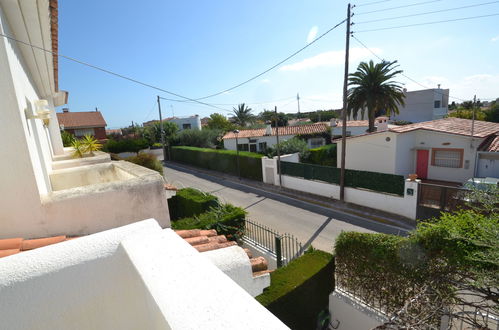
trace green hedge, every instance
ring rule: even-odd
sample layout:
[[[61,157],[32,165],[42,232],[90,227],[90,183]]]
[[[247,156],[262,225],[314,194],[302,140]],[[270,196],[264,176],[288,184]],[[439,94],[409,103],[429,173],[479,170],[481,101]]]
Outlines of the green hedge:
[[[141,150],[145,149],[149,147],[149,143],[144,139],[140,138],[138,139],[131,139],[115,140],[111,139],[106,142],[103,146],[102,150],[106,152],[112,153],[116,153],[116,154],[124,152],[134,152],[138,153]]]
[[[242,236],[244,232],[246,211],[243,209],[229,204],[226,204],[213,207],[209,211],[193,217],[185,218],[174,221],[172,221],[172,228],[176,230],[195,229],[215,229],[219,235],[225,235],[230,240],[239,240]]]
[[[302,162],[312,164],[337,167],[337,144],[330,144],[318,148],[310,149],[309,152],[308,157],[301,159]]]
[[[266,288],[262,294],[255,298],[289,327],[292,329],[315,329],[318,315],[321,311],[328,307],[329,295],[334,290],[334,263],[332,255],[323,251],[315,250],[306,253],[299,258],[294,260],[284,267],[278,269],[271,273],[271,283],[270,287]]]
[[[208,211],[212,207],[218,206],[218,197],[204,193],[196,189],[190,188],[184,188],[177,191],[176,195],[169,199],[168,200],[168,204],[171,220],[195,216]]]
[[[404,177],[400,175],[396,175],[374,172],[351,170],[347,169],[345,173],[345,185],[348,187],[359,188],[363,188],[381,192],[395,194],[404,196]],[[340,169],[335,167],[317,165],[300,163],[281,162],[281,166],[282,174],[304,178],[308,180],[318,180],[336,184],[339,184],[340,178]]]
[[[138,155],[125,158],[125,160],[145,167],[156,171],[162,175],[163,175],[163,166],[161,162],[159,161],[155,155],[144,153],[139,153]]]
[[[218,150],[206,148],[188,147],[172,147],[171,152],[172,160],[212,170],[216,170],[222,172],[234,175],[238,175],[237,164],[237,155],[236,151],[228,150]],[[239,157],[241,177],[262,181],[262,170],[261,159],[263,155],[249,152],[239,152]]]

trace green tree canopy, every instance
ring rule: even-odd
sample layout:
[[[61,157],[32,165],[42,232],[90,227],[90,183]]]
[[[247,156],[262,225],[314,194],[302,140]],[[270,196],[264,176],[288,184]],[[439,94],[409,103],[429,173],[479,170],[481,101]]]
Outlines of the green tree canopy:
[[[207,127],[209,129],[216,129],[224,131],[224,132],[232,130],[235,126],[223,115],[218,113],[215,113],[211,114],[208,120]]]
[[[272,127],[276,127],[276,122],[279,127],[289,126],[288,125],[288,115],[282,112],[278,112],[277,115],[277,121],[276,119],[276,115],[274,111],[269,110],[265,110],[259,114],[258,117],[261,120],[266,123],[270,122]]]
[[[254,122],[255,118],[253,114],[252,113],[252,109],[245,105],[245,103],[240,103],[237,108],[233,107],[233,111],[234,117],[233,115],[234,122],[238,125],[243,126],[243,127]]]

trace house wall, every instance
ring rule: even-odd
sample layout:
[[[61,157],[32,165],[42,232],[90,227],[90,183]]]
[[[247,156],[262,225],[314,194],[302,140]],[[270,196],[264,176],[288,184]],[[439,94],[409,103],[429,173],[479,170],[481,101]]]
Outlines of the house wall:
[[[249,139],[256,139],[257,151],[261,151],[258,144],[262,142],[266,142],[267,143],[267,147],[272,147],[276,144],[277,140],[276,141],[276,136],[260,136],[262,137],[242,138],[238,138],[238,143],[241,144],[249,144]],[[225,139],[223,140],[224,144],[224,148],[230,150],[236,150],[236,139]],[[284,136],[279,136],[279,141],[281,142],[286,141],[293,138],[295,136],[293,135],[282,135]]]
[[[201,128],[201,123],[200,119],[198,115],[191,117],[180,118],[176,118],[168,120],[169,122],[173,122],[177,124],[179,130],[183,130],[183,125],[186,124],[190,124],[191,126],[190,130],[191,129],[195,129],[200,130]]]
[[[387,321],[386,317],[378,313],[371,308],[368,307],[352,297],[336,290],[329,295],[329,309],[331,316],[331,323],[334,329],[343,330],[373,329]]]
[[[418,122],[429,121],[443,118],[448,112],[448,101],[449,89],[428,89],[424,90],[414,91],[403,93],[406,95],[405,102],[405,106],[399,108],[399,115],[390,116],[392,120],[401,120],[415,123]],[[435,109],[435,101],[440,101],[441,106]]]
[[[479,159],[477,167],[477,171],[476,176],[479,177],[486,177],[499,178],[499,152],[479,152]]]
[[[107,137],[105,130],[105,127],[95,127],[93,128],[87,128],[89,129],[93,129],[93,135],[96,139],[101,140],[106,139]],[[75,129],[67,128],[63,129],[74,136],[75,134]],[[88,129],[84,127],[80,128],[78,129]]]
[[[352,127],[347,126],[347,132],[350,132],[349,136],[354,136],[358,135],[365,134],[368,128],[368,126],[350,126]],[[342,128],[341,126],[337,126],[332,128],[332,136],[338,136],[342,135]]]

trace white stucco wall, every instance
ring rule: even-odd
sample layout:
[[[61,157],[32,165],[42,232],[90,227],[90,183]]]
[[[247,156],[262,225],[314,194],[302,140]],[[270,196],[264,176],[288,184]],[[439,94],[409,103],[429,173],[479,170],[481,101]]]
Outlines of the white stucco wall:
[[[249,139],[256,139],[257,151],[261,151],[257,148],[259,148],[258,144],[263,142],[267,142],[267,147],[273,147],[277,142],[276,136],[260,136],[262,137],[242,138],[238,138],[238,143],[241,144],[249,144]],[[225,139],[223,140],[224,144],[224,148],[230,150],[236,150],[236,139]],[[280,134],[279,139],[280,142],[286,141],[294,137],[293,135],[285,135],[281,136]]]
[[[188,124],[192,127],[189,129],[195,129],[200,130],[201,128],[201,123],[200,118],[198,115],[194,115],[196,116],[190,117],[176,118],[168,120],[169,122],[173,122],[177,124],[179,130],[183,130],[183,124]]]
[[[331,323],[335,329],[344,330],[349,330],[372,329],[382,324],[387,321],[386,317],[380,314],[353,298],[336,290],[331,293],[329,297],[329,309],[331,316]]]
[[[449,89],[428,89],[424,90],[405,92],[406,97],[405,100],[405,106],[399,108],[399,115],[390,116],[392,120],[402,120],[415,123],[420,122],[443,118],[448,112],[448,101]],[[441,107],[435,109],[435,101],[440,101]]]
[[[350,132],[350,136],[354,136],[359,135],[366,134],[366,132],[368,128],[368,126],[347,126],[347,132]],[[341,126],[337,126],[332,128],[332,134],[333,136],[337,136],[342,135],[342,128]]]

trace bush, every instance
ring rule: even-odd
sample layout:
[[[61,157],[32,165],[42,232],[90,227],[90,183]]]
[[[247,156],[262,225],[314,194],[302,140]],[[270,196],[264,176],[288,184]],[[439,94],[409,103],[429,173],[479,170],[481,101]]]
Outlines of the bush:
[[[172,140],[172,144],[178,146],[188,146],[202,148],[213,148],[221,146],[221,142],[220,138],[223,134],[223,131],[215,129],[204,129],[200,130],[192,129],[186,129],[177,134]]]
[[[244,209],[228,204],[224,204],[212,208],[207,212],[198,215],[193,217],[185,218],[174,221],[172,221],[172,228],[176,230],[195,229],[215,229],[219,235],[225,235],[230,240],[239,240],[243,236],[244,231],[246,211]]]
[[[172,147],[171,152],[172,160],[188,164],[199,167],[222,172],[234,175],[238,175],[237,160],[237,152],[230,150],[217,150],[205,148],[187,147]],[[239,152],[239,158],[241,177],[262,181],[262,170],[261,159],[262,155],[256,153],[246,152]]]
[[[315,329],[318,315],[324,309],[328,307],[329,295],[334,289],[334,263],[332,255],[323,251],[317,250],[313,250],[294,260],[284,267],[278,269],[271,273],[271,285],[260,295],[256,297],[258,301],[288,326],[292,329]]]
[[[63,144],[64,147],[71,147],[74,140],[75,140],[74,136],[70,133],[66,131],[61,131],[61,137]]]
[[[140,153],[136,156],[132,156],[132,157],[125,158],[125,160],[145,167],[156,171],[162,175],[163,175],[163,167],[161,163],[157,158],[156,156],[151,154],[145,153]]]
[[[370,190],[394,194],[404,196],[404,177],[400,175],[396,175],[374,172],[351,170],[347,169],[345,172],[345,185],[348,187],[370,189]],[[340,176],[340,169],[335,167],[307,164],[299,163],[281,162],[281,166],[282,174],[304,178],[310,180],[318,180],[336,184],[339,184]]]
[[[168,203],[171,219],[174,220],[181,218],[190,217],[195,216],[208,211],[211,207],[215,207],[219,205],[217,197],[192,188],[184,188],[177,191],[176,195],[169,199],[168,198]]]
[[[112,153],[133,152],[137,153],[141,150],[148,148],[149,145],[146,139],[124,139],[119,141],[110,139],[104,144],[102,149],[107,152]]]
[[[297,137],[295,137],[288,140],[279,143],[279,149],[281,155],[297,153],[300,153],[300,158],[307,158],[309,153],[307,142]],[[268,157],[273,157],[277,155],[277,145],[267,148],[267,153]]]
[[[310,149],[308,157],[301,158],[301,162],[306,163],[320,165],[337,167],[337,144],[330,144],[318,148]]]

